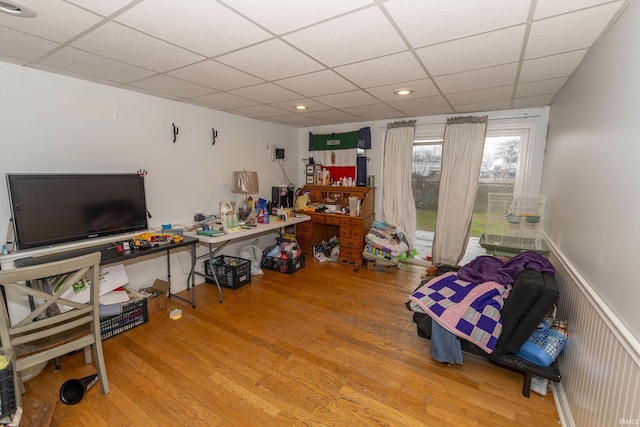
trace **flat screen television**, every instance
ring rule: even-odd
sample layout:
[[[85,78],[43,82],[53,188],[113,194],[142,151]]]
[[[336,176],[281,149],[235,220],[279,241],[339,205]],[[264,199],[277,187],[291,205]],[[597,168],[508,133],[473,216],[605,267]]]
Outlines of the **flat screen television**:
[[[144,230],[148,228],[145,194],[144,177],[137,174],[6,174],[16,247],[21,250]]]

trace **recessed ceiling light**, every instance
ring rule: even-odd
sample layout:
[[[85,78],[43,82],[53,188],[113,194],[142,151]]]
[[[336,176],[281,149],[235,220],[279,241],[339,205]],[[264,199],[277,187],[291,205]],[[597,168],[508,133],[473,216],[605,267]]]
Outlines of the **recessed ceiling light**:
[[[26,5],[22,1],[16,0],[0,0],[0,11],[13,16],[20,17],[29,18],[34,17],[38,14],[35,11]]]
[[[295,109],[296,108],[298,110],[305,110],[309,108],[308,106],[304,105],[296,105]]]
[[[414,92],[413,90],[407,89],[401,89],[394,91],[394,93],[395,95],[404,96],[408,95]]]

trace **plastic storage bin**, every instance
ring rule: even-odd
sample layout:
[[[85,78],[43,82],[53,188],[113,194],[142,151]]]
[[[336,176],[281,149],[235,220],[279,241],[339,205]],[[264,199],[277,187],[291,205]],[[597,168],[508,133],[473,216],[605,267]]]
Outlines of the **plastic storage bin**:
[[[121,304],[123,305],[121,314],[114,316],[100,317],[101,336],[103,341],[111,337],[145,323],[148,322],[148,317],[147,298],[141,298]]]
[[[16,405],[15,396],[13,370],[12,364],[10,362],[9,365],[0,371],[0,418],[13,413],[17,409]]]
[[[545,326],[534,331],[520,349],[517,353],[517,356],[536,365],[544,367],[549,367],[565,347],[567,341],[567,337],[561,333],[555,330],[549,328],[549,324],[545,321]]]
[[[223,255],[214,258],[210,263],[208,260],[203,263],[206,276],[213,276],[214,271],[219,283],[222,287],[233,289],[237,289],[246,284],[251,282],[251,261],[246,259]],[[215,283],[214,279],[207,279],[207,283]]]
[[[300,253],[298,257],[284,259],[282,258],[270,257],[266,255],[268,248],[267,248],[261,262],[261,267],[265,269],[271,270],[287,274],[292,274],[304,268],[305,264],[305,253]]]

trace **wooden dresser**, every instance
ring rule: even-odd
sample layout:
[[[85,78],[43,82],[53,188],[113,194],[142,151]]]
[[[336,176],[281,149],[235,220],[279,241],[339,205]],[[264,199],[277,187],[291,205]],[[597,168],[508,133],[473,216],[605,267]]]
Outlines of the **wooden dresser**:
[[[364,245],[364,239],[370,228],[375,218],[374,206],[375,202],[375,188],[367,187],[348,187],[307,185],[302,189],[310,194],[310,203],[324,203],[328,205],[333,205],[339,208],[343,207],[349,208],[349,197],[358,197],[361,202],[360,216],[352,216],[335,213],[324,213],[304,212],[311,217],[311,221],[301,223],[296,226],[296,237],[302,251],[312,257],[313,245],[336,236],[340,238],[340,251],[339,262],[345,262],[361,264]]]

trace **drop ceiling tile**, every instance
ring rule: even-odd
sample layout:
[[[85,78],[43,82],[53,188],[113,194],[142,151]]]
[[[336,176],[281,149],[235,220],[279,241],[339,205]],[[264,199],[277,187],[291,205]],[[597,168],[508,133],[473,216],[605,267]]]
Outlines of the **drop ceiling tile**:
[[[519,83],[542,80],[560,77],[566,77],[571,75],[585,55],[587,51],[587,49],[571,52],[530,60],[524,61],[520,72]]]
[[[372,7],[315,25],[285,36],[285,40],[309,54],[318,61],[330,67],[356,62],[402,51],[406,51],[407,47],[389,21],[377,7]],[[364,21],[367,25],[361,25]]]
[[[324,95],[357,89],[357,87],[342,77],[331,70],[324,70],[275,81],[275,83],[293,91],[309,97]]]
[[[448,94],[488,88],[514,84],[518,65],[514,63],[481,69],[436,77],[434,79],[444,94]]]
[[[111,0],[107,1],[95,0],[65,0],[68,2],[84,8],[99,14],[103,16],[108,16],[124,7],[129,4],[134,4],[137,2],[134,0]]]
[[[523,43],[525,30],[524,25],[514,27],[434,45],[416,50],[416,52],[432,76],[447,74],[515,62],[519,61]]]
[[[352,64],[334,68],[334,70],[355,84],[362,88],[366,88],[385,85],[419,79],[427,77],[425,72],[412,54],[408,52],[400,53]]]
[[[232,94],[263,103],[272,103],[296,99],[300,98],[300,95],[271,83],[263,83],[258,85],[227,91]]]
[[[537,107],[541,106],[550,105],[553,99],[554,95],[552,94],[545,95],[530,97],[518,98],[514,99],[513,108],[520,108]]]
[[[525,97],[554,94],[563,86],[567,79],[566,77],[562,78],[558,78],[518,84],[516,93],[516,97],[520,98]]]
[[[124,86],[121,88],[125,89],[157,97],[169,99],[176,101],[182,100],[180,99],[182,98],[178,96],[178,97],[170,95],[166,93],[163,93],[144,88],[132,86]]]
[[[366,91],[380,100],[384,102],[398,101],[402,99],[419,98],[438,95],[439,94],[438,90],[431,79],[420,79],[411,81],[401,82],[389,85],[367,88]],[[396,95],[394,92],[401,89],[408,89],[414,91],[411,94],[402,96]]]
[[[327,123],[323,120],[319,119],[306,115],[302,114],[288,114],[290,115],[276,116],[270,118],[270,119],[278,122],[284,124],[300,127],[308,127],[319,126]]]
[[[507,85],[509,86],[504,86],[472,91],[458,93],[447,95],[446,97],[456,110],[458,105],[470,104],[483,102],[506,101],[510,100],[513,94],[514,89],[514,85]]]
[[[249,115],[253,117],[259,118],[268,117],[281,116],[284,112],[283,110],[269,105],[260,105],[256,106],[239,108],[234,111],[244,115]]]
[[[498,29],[509,26],[526,23],[530,2],[521,0],[515,1],[493,0],[456,0],[454,8],[450,0],[413,1],[409,0],[389,0],[383,4],[400,27],[412,46],[416,48]]]
[[[257,102],[223,92],[192,98],[193,101],[216,108],[220,108],[225,110],[234,109],[252,106],[259,105]]]
[[[279,40],[272,40],[215,58],[218,61],[251,74],[267,80],[275,80],[320,70],[324,68],[323,66],[292,47]]]
[[[87,81],[115,87],[122,87],[122,84],[118,83],[113,80],[109,80],[77,73],[73,71],[66,70],[51,66],[38,63],[31,66],[31,68],[37,69],[43,71],[53,73],[64,76],[82,80],[83,81]],[[133,90],[135,89],[129,88],[125,88],[129,90]]]
[[[28,2],[30,7],[37,11],[37,16],[32,18],[17,18],[0,12],[0,26],[5,26],[11,28],[57,42],[65,42],[81,33],[97,23],[102,19],[99,16],[62,1],[49,1],[42,0]]]
[[[405,111],[406,117],[415,117],[435,115],[448,114],[454,113],[454,110],[449,106],[441,106],[437,107],[426,107],[414,109],[409,109]]]
[[[313,98],[317,101],[335,108],[351,107],[361,105],[377,103],[377,100],[367,93],[361,90],[357,90],[336,94],[315,97]]]
[[[465,105],[455,106],[456,113],[466,113],[479,112],[494,111],[505,110],[510,109],[511,101],[499,101],[495,102],[487,102]]]
[[[412,116],[401,112],[393,110],[395,111],[391,113],[367,113],[358,115],[365,120],[371,121],[386,120],[397,120],[406,118]]]
[[[220,90],[228,90],[263,83],[263,80],[227,66],[212,60],[208,60],[188,66],[170,72],[167,74],[192,82]]]
[[[368,105],[358,106],[352,107],[342,108],[342,110],[351,114],[362,116],[365,115],[379,114],[383,114],[396,113],[401,114],[399,111],[385,104],[372,104]]]
[[[525,55],[525,59],[531,59],[590,47],[593,42],[599,37],[619,8],[620,3],[614,3],[537,21],[532,23]]]
[[[209,57],[222,54],[270,38],[270,34],[215,1],[207,0],[190,0],[186,3],[178,3],[170,1],[161,1],[145,0],[116,18],[116,21],[200,54]]]
[[[243,0],[222,0],[225,4],[278,35],[340,15],[361,7],[373,4],[373,0],[333,0],[311,1],[289,0],[278,0],[276,8],[273,2],[267,1]]]
[[[338,110],[325,110],[321,111],[315,112],[310,112],[309,116],[318,119],[322,120],[328,123],[344,123],[358,121],[360,118],[357,116]]]
[[[203,57],[119,24],[110,22],[100,27],[94,31],[75,41],[72,46],[110,58],[141,67],[160,72],[164,72],[203,60]]]
[[[8,63],[22,66],[26,65],[29,61],[13,57],[5,56],[3,56],[0,52],[0,61]]]
[[[330,109],[330,107],[312,99],[304,98],[302,99],[297,99],[283,102],[271,103],[271,105],[285,111],[292,113],[307,113],[311,111],[320,111]],[[300,110],[296,109],[296,105],[305,105],[309,108],[306,110]]]
[[[203,95],[210,94],[215,91],[210,88],[198,85],[166,75],[158,75],[136,82],[131,85],[140,88],[153,91],[159,93],[171,95],[180,98],[189,98],[202,96]]]
[[[127,83],[149,77],[155,74],[154,72],[130,65],[97,55],[70,47],[66,47],[43,59],[40,64],[51,66],[61,70],[66,70],[75,73],[121,83]]]
[[[387,103],[392,107],[406,113],[410,111],[421,109],[438,107],[449,106],[448,102],[444,97],[440,96],[432,96],[434,97],[417,98],[391,102]]]
[[[59,44],[45,40],[41,38],[8,28],[0,26],[0,40],[3,40],[0,44],[0,55],[10,57],[26,62],[34,60],[40,57],[51,50],[57,48]],[[28,19],[26,18],[13,18],[16,19]]]
[[[573,0],[569,1],[547,0],[537,0],[537,2],[533,18],[536,20],[556,15],[579,10],[585,8],[598,5],[609,2],[609,0]],[[619,1],[620,5],[622,5],[623,1]]]

